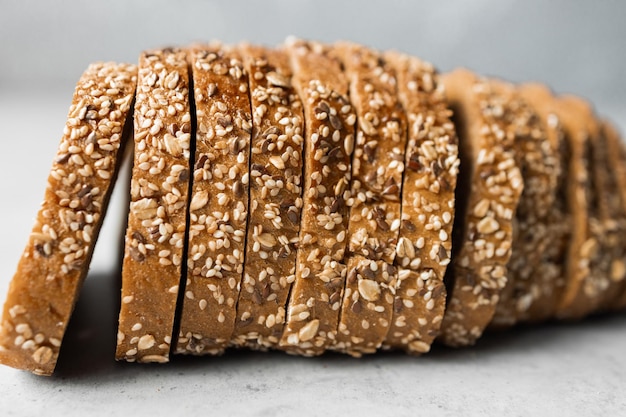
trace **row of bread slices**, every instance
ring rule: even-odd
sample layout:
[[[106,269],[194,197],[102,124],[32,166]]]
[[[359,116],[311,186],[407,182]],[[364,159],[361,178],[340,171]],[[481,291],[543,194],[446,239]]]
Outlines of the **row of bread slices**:
[[[323,44],[292,39],[278,50],[242,44],[233,48],[217,44],[144,52],[138,65],[93,64],[79,82],[41,211],[7,297],[0,332],[0,362],[46,375],[53,372],[63,335],[88,265],[123,149],[125,121],[134,113],[134,157],[116,355],[118,360],[167,363],[170,353],[217,354],[230,346],[280,350],[310,356],[333,350],[357,356],[381,349],[401,349],[417,354],[428,352],[435,338],[450,346],[472,345],[487,328],[558,318],[573,319],[626,306],[625,272],[626,183],[624,147],[612,125],[597,119],[587,102],[573,97],[556,97],[540,85],[515,86],[460,70],[440,77],[430,64],[397,52],[379,52],[351,43]]]

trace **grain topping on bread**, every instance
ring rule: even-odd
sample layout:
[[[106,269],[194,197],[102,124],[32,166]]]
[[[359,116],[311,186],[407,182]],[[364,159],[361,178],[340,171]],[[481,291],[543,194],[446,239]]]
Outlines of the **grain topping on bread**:
[[[452,231],[455,209],[455,190],[459,165],[457,136],[450,118],[451,114],[437,73],[431,64],[403,54],[389,52],[384,57],[396,70],[398,81],[398,96],[406,114],[408,125],[408,138],[405,156],[405,170],[402,185],[402,214],[395,263],[399,270],[392,322],[385,343],[386,348],[402,349],[414,354],[429,352],[431,343],[439,332],[446,302],[446,294],[443,278],[449,263],[452,249]]]
[[[559,318],[568,319],[580,318],[589,312],[595,298],[599,292],[598,282],[592,266],[598,254],[599,245],[598,238],[598,224],[595,219],[595,192],[592,188],[592,167],[590,159],[593,137],[598,133],[591,109],[586,101],[572,96],[554,98],[553,107],[565,130],[565,135],[570,151],[569,171],[570,175],[567,197],[572,219],[571,228],[572,232],[565,264],[565,286],[554,314]]]
[[[351,197],[347,202],[350,212],[348,231],[347,277],[336,342],[333,348],[357,356],[366,353],[374,353],[382,344],[388,332],[391,319],[397,276],[397,272],[393,265],[400,226],[400,201],[406,139],[406,118],[397,97],[395,73],[384,62],[379,53],[356,44],[338,43],[331,50],[341,61],[350,85],[350,97],[357,115],[356,141],[352,161]]]
[[[252,133],[251,146],[250,210],[244,274],[238,301],[236,325],[232,343],[237,346],[245,346],[255,349],[262,349],[277,346],[283,330],[287,298],[295,277],[296,255],[299,236],[302,201],[302,184],[304,133],[304,120],[300,98],[293,89],[291,80],[292,74],[288,54],[284,51],[246,45],[241,52],[246,58],[244,63],[249,77],[253,121],[255,128]]]
[[[168,362],[179,288],[184,263],[183,256],[187,215],[191,141],[191,122],[189,96],[189,79],[185,50],[167,48],[141,53],[139,65],[139,72],[134,119],[134,164],[131,181],[131,197],[122,274],[121,306],[117,338],[116,359],[132,362]]]
[[[532,304],[534,297],[533,291],[536,287],[535,282],[541,280],[545,268],[552,265],[544,263],[544,254],[554,238],[549,227],[551,210],[556,201],[558,180],[560,173],[560,161],[557,154],[558,149],[553,142],[548,140],[548,127],[544,125],[535,109],[528,104],[513,85],[499,80],[491,79],[488,83],[507,102],[507,106],[515,116],[509,120],[514,136],[514,153],[523,176],[524,186],[515,214],[511,257],[507,265],[508,280],[500,295],[495,315],[491,324],[498,327],[510,326],[516,323],[519,316],[525,314]]]
[[[180,353],[195,354],[219,354],[229,345],[235,326],[237,301],[243,274],[248,207],[250,137],[252,130],[248,81],[248,76],[238,51],[222,45],[214,44],[191,48],[191,66],[194,79],[194,96],[197,125],[196,144],[192,181],[187,268],[187,279],[180,318],[180,326],[176,350]]]
[[[487,81],[466,70],[457,70],[444,76],[444,83],[458,128],[461,160],[457,198],[457,220],[455,227],[453,263],[446,280],[449,296],[443,321],[440,339],[445,345],[456,346],[472,345],[479,338],[493,317],[500,294],[507,282],[507,264],[511,255],[514,216],[523,187],[523,180],[514,155],[515,123],[518,114],[505,97],[497,93]]]
[[[328,56],[322,45],[295,40],[286,45],[292,64],[294,76],[293,83],[303,102],[305,122],[305,178],[303,190],[303,207],[296,267],[296,275],[288,303],[286,324],[280,344],[287,352],[298,353],[309,356],[321,354],[335,339],[338,325],[339,313],[347,271],[343,261],[346,247],[349,210],[345,202],[350,198],[351,158],[354,147],[356,116],[348,98],[348,83],[342,72],[338,61]]]
[[[547,241],[540,248],[541,250],[529,280],[518,280],[515,287],[516,322],[533,322],[544,321],[552,317],[565,285],[564,271],[564,264],[571,232],[570,228],[571,220],[570,208],[567,202],[567,195],[569,172],[569,147],[562,124],[555,113],[553,103],[554,99],[550,90],[542,85],[534,83],[519,86],[518,91],[521,96],[537,113],[539,119],[545,130],[547,140],[556,153],[558,169],[553,203],[548,207],[549,211],[544,219],[545,234]],[[512,256],[515,256],[515,242]]]
[[[112,63],[96,63],[89,66],[80,79],[76,87],[59,147],[51,169],[43,202],[27,244],[9,288],[0,325],[0,363],[44,375],[51,375],[55,368],[62,340],[88,268],[128,137],[125,127],[130,116],[137,80],[137,66]]]

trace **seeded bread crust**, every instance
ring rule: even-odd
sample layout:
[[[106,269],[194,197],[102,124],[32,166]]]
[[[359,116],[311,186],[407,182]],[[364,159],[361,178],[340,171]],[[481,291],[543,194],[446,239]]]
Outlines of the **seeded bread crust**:
[[[505,327],[514,325],[521,314],[525,314],[534,299],[533,291],[535,280],[539,280],[544,266],[542,257],[553,237],[549,233],[549,216],[556,199],[556,190],[560,169],[557,148],[548,140],[547,131],[534,108],[530,107],[512,85],[498,80],[490,80],[491,88],[507,102],[507,106],[515,117],[509,121],[514,134],[514,150],[518,165],[521,170],[524,183],[524,188],[515,213],[512,253],[508,265],[508,280],[500,294],[501,295],[490,327]]]
[[[355,145],[352,162],[351,197],[347,203],[351,211],[348,230],[349,252],[347,258],[348,276],[344,293],[336,342],[332,348],[358,357],[365,353],[375,353],[386,337],[391,320],[397,273],[393,266],[400,225],[400,199],[406,142],[406,118],[397,97],[395,73],[384,63],[379,53],[359,45],[348,43],[336,43],[331,50],[343,63],[344,71],[350,83],[350,99],[354,106],[358,119]]]
[[[588,192],[589,198],[588,222],[591,236],[596,242],[589,259],[589,274],[584,285],[584,289],[586,301],[574,318],[581,318],[595,312],[601,304],[607,291],[611,286],[610,270],[616,239],[612,215],[609,211],[609,196],[613,191],[607,190],[608,185],[605,173],[608,162],[603,152],[604,143],[601,135],[601,126],[589,102],[584,102],[587,106],[589,118],[589,141],[586,151],[586,156],[589,172],[589,188]]]
[[[545,86],[538,84],[525,84],[518,88],[520,95],[534,108],[544,127],[551,148],[555,149],[559,167],[556,184],[554,201],[545,220],[547,243],[541,250],[541,254],[527,288],[518,298],[516,317],[518,322],[539,322],[552,318],[565,286],[564,267],[569,242],[571,234],[571,216],[570,209],[567,203],[567,189],[569,180],[569,147],[560,121],[554,112],[552,92]]]
[[[237,317],[232,343],[236,346],[246,346],[253,349],[260,349],[276,347],[282,334],[285,318],[285,307],[291,286],[295,278],[295,266],[302,205],[302,187],[304,118],[300,99],[291,85],[292,74],[288,55],[283,51],[251,46],[243,46],[241,51],[249,78],[254,128],[251,143],[250,209],[244,275],[237,305]]]
[[[142,53],[139,60],[139,74],[134,116],[134,130],[135,152],[131,183],[131,197],[122,274],[122,298],[117,339],[116,359],[132,362],[168,362],[181,274],[183,250],[186,224],[191,138],[191,119],[189,111],[189,83],[186,56],[184,50],[167,48]]]
[[[600,252],[601,225],[597,216],[595,194],[592,184],[592,172],[591,149],[594,138],[599,132],[590,107],[586,101],[576,97],[568,96],[555,99],[556,112],[564,127],[571,151],[570,172],[570,184],[568,192],[568,202],[572,212],[572,234],[566,262],[566,283],[564,291],[555,313],[558,319],[576,319],[584,317],[591,311],[595,299],[599,294],[606,278],[600,275],[600,271],[596,266]]]
[[[357,129],[356,140],[352,162],[352,181],[351,185],[352,197],[347,203],[350,208],[349,235],[349,253],[361,255],[368,259],[377,260],[381,259],[388,263],[393,263],[400,225],[400,201],[406,142],[406,117],[397,97],[395,73],[382,60],[382,56],[376,52],[359,45],[347,43],[336,43],[333,48],[333,53],[337,55],[344,64],[344,71],[350,83],[350,98],[357,114]]]
[[[9,288],[0,325],[0,363],[40,375],[51,376],[55,368],[62,339],[88,269],[92,254],[107,207],[109,198],[129,133],[123,131],[129,117],[137,80],[137,68],[133,65],[110,63],[95,63],[88,67],[77,84],[55,160],[52,165],[44,198],[34,226]]]
[[[451,292],[443,321],[440,339],[444,344],[451,346],[471,345],[480,337],[494,315],[499,296],[507,281],[507,267],[511,254],[514,215],[523,187],[523,181],[514,153],[515,126],[510,124],[517,116],[504,97],[497,94],[487,81],[466,70],[458,70],[445,75],[443,79],[456,122],[460,124],[461,168],[460,176],[469,182],[461,185],[461,193],[470,193],[460,198],[465,204],[459,206],[456,241],[458,250],[455,254],[451,272],[453,281],[447,283]]]
[[[615,182],[617,198],[621,201],[621,214],[617,216],[617,227],[621,234],[621,242],[620,246],[621,250],[616,255],[612,262],[610,276],[613,282],[621,282],[621,288],[616,288],[614,294],[614,298],[607,297],[606,303],[606,307],[600,310],[609,309],[623,310],[626,306],[626,261],[626,148],[618,130],[611,122],[604,120],[602,123],[602,129],[603,135],[606,140],[607,151],[609,164],[613,173],[613,179]]]
[[[590,313],[607,311],[609,307],[623,289],[626,272],[623,261],[626,249],[624,207],[616,176],[621,168],[613,165],[615,160],[609,157],[610,148],[609,129],[602,121],[596,120],[599,130],[598,135],[592,137],[592,147],[591,182],[596,195],[596,209],[598,221],[598,240],[601,244],[595,265],[596,273],[600,278],[598,286],[599,294],[594,298],[593,303],[590,307]]]
[[[294,74],[293,83],[303,102],[305,122],[305,178],[303,190],[303,207],[295,279],[288,303],[286,323],[280,345],[285,351],[310,356],[321,354],[334,342],[338,326],[339,313],[347,271],[343,260],[346,247],[349,212],[346,202],[350,197],[351,157],[354,146],[354,127],[356,118],[348,97],[348,83],[343,75],[339,62],[329,56],[321,45],[292,39],[287,45]]]
[[[408,122],[408,140],[405,155],[405,170],[402,185],[402,200],[400,234],[397,246],[395,263],[398,268],[398,278],[391,327],[384,343],[385,348],[403,349],[412,354],[429,352],[431,343],[439,332],[446,303],[446,293],[443,280],[447,266],[450,262],[452,228],[455,210],[455,190],[459,164],[457,135],[450,119],[451,113],[446,103],[444,92],[437,73],[430,64],[400,53],[390,52],[383,56],[396,71],[398,80],[398,96],[406,114]]]
[[[216,44],[192,47],[191,64],[194,82],[194,94],[197,123],[196,147],[191,194],[186,287],[182,307],[176,352],[197,355],[222,353],[229,343],[234,330],[236,317],[236,306],[243,274],[248,210],[250,138],[252,129],[248,77],[237,50]]]

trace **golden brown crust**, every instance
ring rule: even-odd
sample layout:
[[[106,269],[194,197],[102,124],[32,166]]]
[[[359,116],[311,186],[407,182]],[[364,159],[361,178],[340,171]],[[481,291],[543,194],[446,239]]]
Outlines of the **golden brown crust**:
[[[450,259],[455,206],[454,194],[459,166],[457,136],[450,118],[451,113],[447,105],[438,75],[430,64],[400,53],[390,52],[383,56],[397,73],[399,99],[405,111],[408,122],[408,138],[405,156],[405,170],[402,186],[401,222],[395,262],[398,269],[398,276],[392,323],[384,344],[385,348],[399,348],[415,354],[426,353],[440,328],[446,301],[446,294],[443,278]]]
[[[139,64],[139,74],[135,110],[134,130],[135,152],[131,183],[131,197],[122,274],[122,301],[119,320],[116,355],[117,360],[145,362],[168,362],[181,272],[186,223],[191,139],[191,122],[189,102],[189,84],[186,54],[183,50],[168,48],[141,53]]]
[[[97,63],[89,66],[77,84],[61,141],[51,169],[45,196],[29,239],[9,288],[0,325],[0,363],[42,375],[51,375],[55,368],[62,339],[88,268],[123,153],[128,134],[124,134],[124,127],[130,114],[137,81],[137,68],[133,65],[109,63]]]
[[[301,101],[291,85],[292,75],[287,52],[251,46],[244,46],[241,51],[249,77],[254,128],[251,141],[250,209],[244,275],[237,305],[237,318],[232,343],[237,346],[245,346],[255,349],[276,347],[282,334],[285,317],[285,307],[290,289],[295,277],[295,266],[302,205],[303,136],[304,124]]]
[[[337,61],[329,56],[321,45],[294,40],[287,45],[294,73],[294,86],[302,99],[306,124],[305,139],[305,178],[303,190],[303,206],[295,280],[288,303],[286,325],[279,345],[288,352],[310,356],[320,354],[334,341],[338,325],[339,313],[346,276],[346,265],[342,262],[347,242],[348,209],[345,203],[350,197],[351,157],[354,145],[354,126],[356,118],[347,96],[348,84]]]
[[[451,292],[442,325],[441,342],[451,346],[472,345],[480,336],[493,317],[500,293],[507,281],[507,266],[511,253],[514,214],[523,188],[522,177],[514,156],[515,123],[517,112],[511,109],[507,100],[496,92],[488,82],[465,70],[458,70],[443,77],[450,104],[455,112],[455,121],[460,125],[461,171],[459,176],[464,178],[469,182],[462,185],[461,192],[470,194],[462,197],[466,205],[459,205],[455,227],[459,235],[455,238],[458,250],[453,258]]]
[[[557,182],[560,174],[560,165],[555,144],[548,140],[547,129],[535,110],[525,100],[513,85],[496,80],[490,80],[491,88],[507,102],[507,106],[515,116],[510,122],[514,137],[514,153],[523,176],[524,188],[515,215],[511,258],[507,264],[508,276],[507,282],[500,294],[500,298],[491,325],[493,327],[502,327],[514,325],[518,320],[518,316],[525,314],[530,307],[535,296],[533,291],[536,286],[535,281],[541,281],[545,265],[543,255],[554,237],[548,227],[551,210],[555,203]]]
[[[348,233],[349,249],[347,259],[348,277],[342,303],[337,339],[332,348],[357,356],[367,353],[374,353],[385,339],[391,319],[397,272],[392,266],[400,227],[400,199],[406,140],[406,118],[397,97],[395,73],[384,63],[379,53],[359,45],[344,42],[333,45],[331,52],[341,60],[350,85],[350,97],[357,115],[356,141],[352,161],[351,198],[347,201],[350,211]]]
[[[248,83],[248,76],[237,51],[217,44],[193,47],[191,54],[191,64],[194,80],[194,93],[197,122],[196,149],[191,196],[187,269],[187,279],[180,320],[180,327],[176,349],[177,353],[196,354],[219,354],[228,346],[235,327],[237,301],[243,272],[248,211],[250,136],[252,129]]]

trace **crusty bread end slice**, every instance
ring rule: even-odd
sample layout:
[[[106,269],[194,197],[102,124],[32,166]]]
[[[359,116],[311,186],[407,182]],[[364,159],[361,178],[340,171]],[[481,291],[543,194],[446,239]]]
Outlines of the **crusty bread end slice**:
[[[125,126],[131,114],[137,79],[137,66],[109,63],[97,63],[89,66],[77,84],[60,145],[50,173],[43,203],[9,289],[0,326],[0,363],[42,375],[51,375],[55,368],[62,340],[89,266],[98,234],[107,209],[108,202],[123,154],[129,131],[125,132]]]

